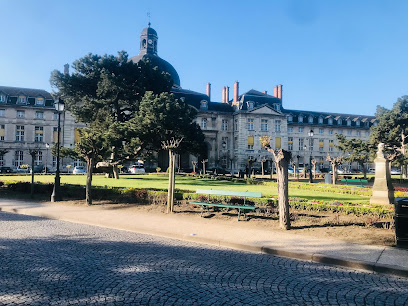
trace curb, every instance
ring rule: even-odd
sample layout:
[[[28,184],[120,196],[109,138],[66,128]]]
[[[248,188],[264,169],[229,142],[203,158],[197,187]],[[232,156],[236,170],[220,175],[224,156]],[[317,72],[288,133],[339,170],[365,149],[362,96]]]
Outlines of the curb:
[[[335,266],[361,270],[373,273],[378,273],[408,278],[408,269],[404,269],[398,266],[374,263],[362,261],[351,260],[338,257],[325,255],[316,253],[300,253],[262,246],[236,243],[215,239],[196,236],[177,234],[173,234],[165,232],[135,228],[131,230],[119,227],[106,226],[90,222],[81,222],[77,220],[73,220],[68,218],[61,218],[45,213],[28,213],[24,211],[24,209],[0,207],[0,211],[5,212],[21,214],[74,223],[127,231],[179,240],[218,246],[238,250],[264,254],[307,261]]]

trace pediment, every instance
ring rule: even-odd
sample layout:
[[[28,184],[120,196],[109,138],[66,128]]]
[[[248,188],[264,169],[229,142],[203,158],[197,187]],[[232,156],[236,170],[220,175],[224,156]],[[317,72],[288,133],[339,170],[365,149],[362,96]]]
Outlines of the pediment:
[[[266,114],[271,115],[282,116],[283,114],[266,105],[247,111],[253,114]]]

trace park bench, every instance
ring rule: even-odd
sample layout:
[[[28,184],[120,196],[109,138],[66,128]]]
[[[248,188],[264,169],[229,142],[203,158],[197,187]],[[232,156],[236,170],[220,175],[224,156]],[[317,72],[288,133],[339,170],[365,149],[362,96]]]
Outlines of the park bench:
[[[346,186],[347,185],[352,185],[364,187],[368,182],[368,180],[362,179],[341,179],[341,182],[344,182]]]
[[[210,207],[214,208],[215,207],[227,209],[236,209],[238,212],[238,221],[240,221],[241,212],[246,219],[246,211],[255,211],[259,207],[250,205],[246,205],[246,197],[257,198],[261,198],[262,194],[258,192],[249,192],[233,191],[215,190],[211,190],[197,189],[196,194],[204,194],[208,195],[208,202],[189,202],[194,205],[199,205],[202,207],[201,216],[202,218],[204,212],[209,212]],[[211,203],[210,200],[212,195],[230,196],[237,197],[242,197],[244,201],[243,205],[233,204]]]

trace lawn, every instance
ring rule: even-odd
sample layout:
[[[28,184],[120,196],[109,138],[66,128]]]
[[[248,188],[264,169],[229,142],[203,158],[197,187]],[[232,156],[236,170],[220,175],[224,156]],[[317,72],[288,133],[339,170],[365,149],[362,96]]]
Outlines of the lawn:
[[[212,189],[242,191],[260,192],[265,196],[277,196],[277,190],[276,183],[270,182],[263,185],[251,185],[241,182],[235,182],[207,179],[203,179],[187,176],[176,176],[176,189],[195,191],[197,189]],[[130,187],[142,189],[146,188],[167,189],[168,185],[168,179],[167,175],[158,175],[139,174],[135,175],[121,175],[119,180],[107,178],[103,175],[93,175],[93,185],[98,186],[125,187]],[[332,201],[337,200],[357,203],[360,202],[365,202],[369,199],[363,196],[346,194],[340,194],[329,192],[320,192],[312,190],[303,190],[290,183],[289,186],[289,196],[303,198],[309,200]],[[85,185],[86,175],[61,175],[61,183],[72,184]],[[31,181],[31,175],[21,175],[19,176],[0,176],[0,180]],[[54,175],[35,175],[35,182],[52,183],[54,180]]]

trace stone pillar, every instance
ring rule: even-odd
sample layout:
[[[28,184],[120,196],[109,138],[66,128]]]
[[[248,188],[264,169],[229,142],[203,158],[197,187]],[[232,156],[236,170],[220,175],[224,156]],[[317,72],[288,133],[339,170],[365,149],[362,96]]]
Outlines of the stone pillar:
[[[394,204],[394,189],[392,185],[389,167],[389,161],[385,157],[383,151],[385,145],[381,142],[378,146],[378,149],[375,161],[375,178],[373,188],[373,194],[370,200],[371,204]]]

